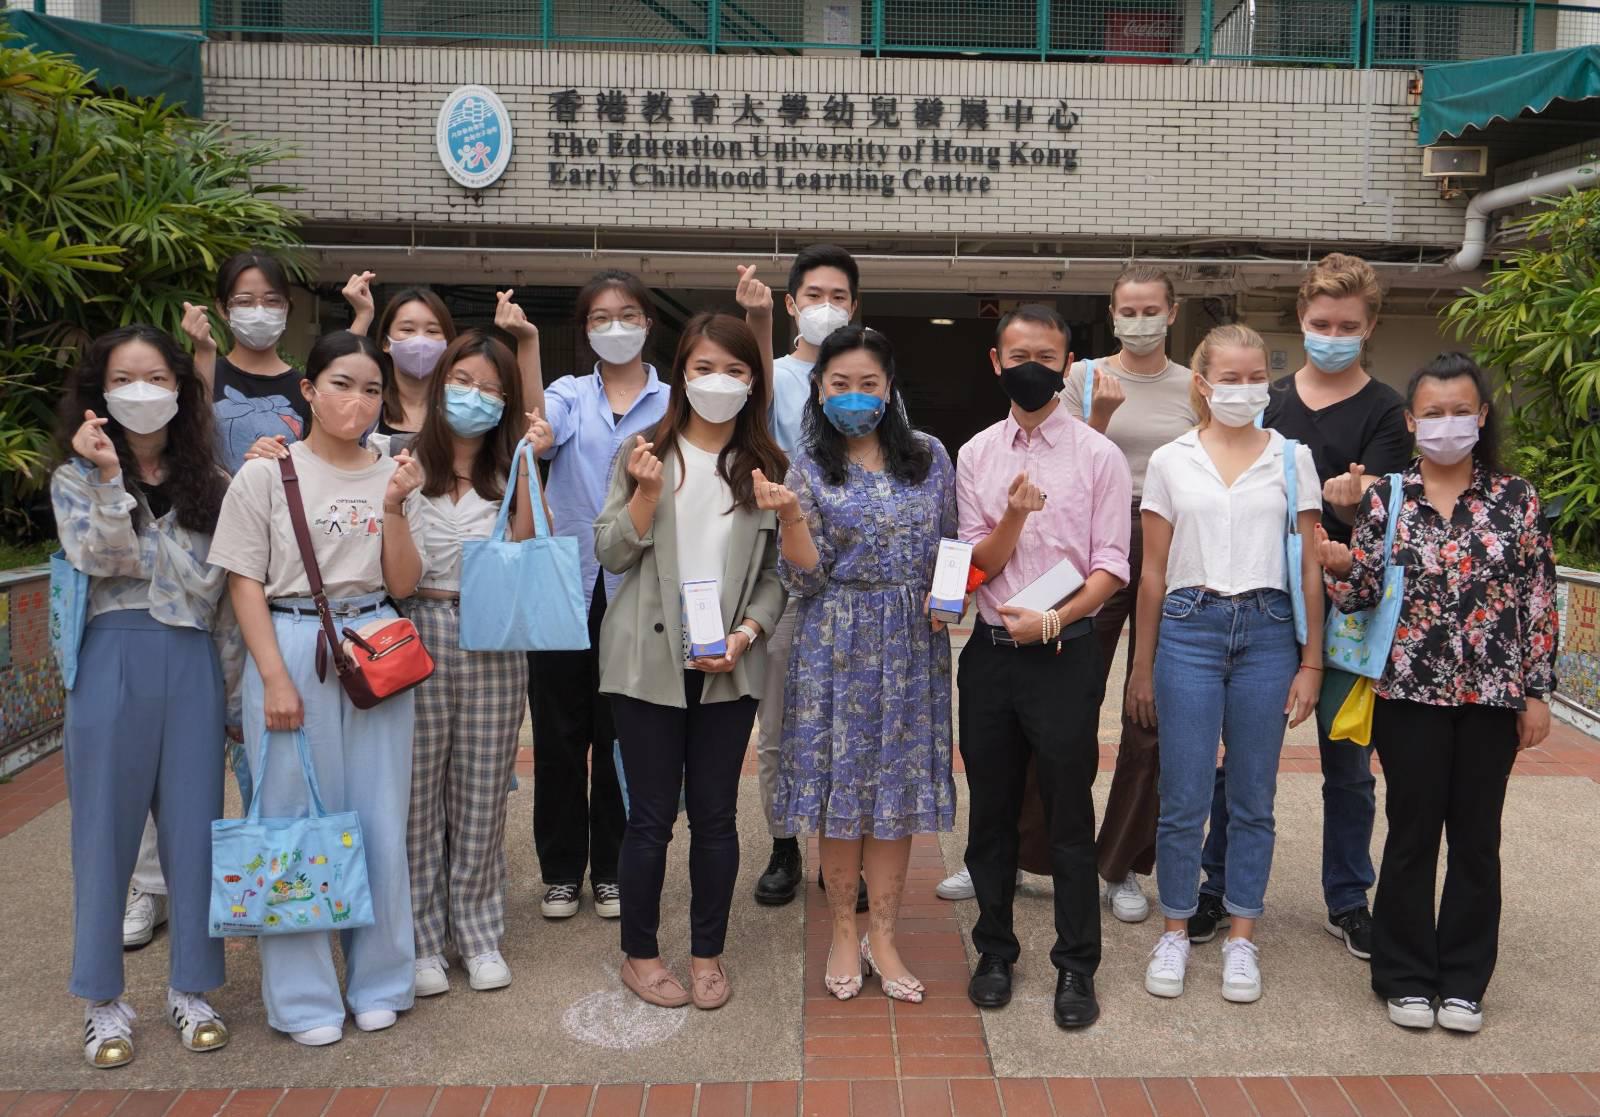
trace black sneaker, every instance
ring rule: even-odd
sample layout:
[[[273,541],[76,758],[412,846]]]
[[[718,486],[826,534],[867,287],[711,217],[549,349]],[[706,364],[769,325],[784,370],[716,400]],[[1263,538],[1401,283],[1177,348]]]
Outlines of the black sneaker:
[[[1200,892],[1197,912],[1188,919],[1187,928],[1188,939],[1192,945],[1209,942],[1214,938],[1218,929],[1231,926],[1231,916],[1224,906],[1222,897],[1210,893]]]
[[[802,877],[801,856],[797,839],[791,838],[774,840],[770,859],[765,871],[758,880],[754,893],[755,902],[763,905],[776,906],[787,904],[793,900]]]
[[[1349,953],[1362,960],[1370,960],[1373,940],[1373,922],[1368,907],[1364,905],[1336,916],[1330,916],[1325,925],[1325,929],[1329,934],[1342,939]]]
[[[560,919],[569,918],[577,913],[579,906],[580,884],[568,882],[553,884],[548,886],[540,905],[541,914],[548,919]]]

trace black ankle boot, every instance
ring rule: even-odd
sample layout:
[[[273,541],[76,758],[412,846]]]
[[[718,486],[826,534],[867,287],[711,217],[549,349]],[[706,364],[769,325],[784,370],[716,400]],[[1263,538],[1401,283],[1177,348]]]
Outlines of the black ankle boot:
[[[754,897],[756,902],[764,905],[777,906],[789,903],[794,897],[802,878],[801,856],[797,838],[780,838],[774,840],[769,864],[755,886]]]

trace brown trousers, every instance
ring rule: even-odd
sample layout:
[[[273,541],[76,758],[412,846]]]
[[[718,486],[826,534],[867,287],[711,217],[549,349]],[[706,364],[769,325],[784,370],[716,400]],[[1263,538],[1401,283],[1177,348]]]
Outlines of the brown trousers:
[[[1159,815],[1159,750],[1157,733],[1128,718],[1118,694],[1121,734],[1114,774],[1097,842],[1097,868],[1104,881],[1121,881],[1130,871],[1148,876],[1154,869],[1156,828]],[[1137,503],[1132,510],[1129,584],[1112,596],[1094,619],[1101,652],[1101,670],[1107,680],[1124,624],[1129,628],[1129,646],[1123,687],[1135,653],[1137,636],[1137,600],[1142,560],[1142,533]],[[1047,825],[1031,762],[1019,822],[1019,867],[1032,874],[1050,875],[1050,862]]]

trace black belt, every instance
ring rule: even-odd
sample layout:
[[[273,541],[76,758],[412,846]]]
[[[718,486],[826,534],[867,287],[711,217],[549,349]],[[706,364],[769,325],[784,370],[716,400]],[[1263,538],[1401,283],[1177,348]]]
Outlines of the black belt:
[[[353,617],[375,612],[390,607],[390,602],[386,599],[367,605],[353,607],[347,606],[330,605],[330,613],[336,617]],[[311,617],[319,617],[319,611],[314,605],[304,606],[292,605],[269,602],[269,611]]]
[[[974,625],[974,637],[986,640],[994,646],[1016,648],[1041,648],[1047,645],[1034,643],[1022,644],[1013,639],[1006,628],[991,625],[979,618]],[[1084,618],[1064,627],[1057,638],[1048,643],[1052,644],[1072,640],[1093,633],[1093,618]]]

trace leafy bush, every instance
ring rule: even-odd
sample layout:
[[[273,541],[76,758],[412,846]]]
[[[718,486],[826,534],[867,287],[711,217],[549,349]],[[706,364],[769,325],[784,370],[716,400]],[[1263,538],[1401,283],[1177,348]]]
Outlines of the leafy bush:
[[[26,538],[40,527],[25,511],[36,506],[46,473],[56,394],[64,373],[85,341],[117,325],[146,321],[179,336],[183,301],[209,304],[216,267],[226,257],[257,243],[294,259],[296,217],[273,198],[295,187],[253,181],[253,172],[289,154],[282,147],[231,140],[225,123],[196,120],[158,101],[129,100],[99,93],[72,56],[7,45],[16,37],[0,34],[0,511],[0,526],[7,538]]]
[[[1543,199],[1541,209],[1510,226],[1527,240],[1500,263],[1479,290],[1470,290],[1445,310],[1445,322],[1456,327],[1457,336],[1471,339],[1480,364],[1502,371],[1507,406],[1511,465],[1535,483],[1552,513],[1559,551],[1564,561],[1594,567],[1600,559],[1600,189],[1574,190],[1560,199]]]

